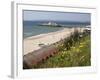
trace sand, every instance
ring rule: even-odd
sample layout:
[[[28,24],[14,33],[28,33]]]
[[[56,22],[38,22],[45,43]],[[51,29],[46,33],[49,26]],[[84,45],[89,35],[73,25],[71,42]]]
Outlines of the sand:
[[[73,33],[75,28],[64,28],[64,29],[54,32],[47,33],[34,36],[30,37],[24,39],[24,45],[23,43],[24,47],[24,55],[28,54],[28,53],[32,52],[41,48],[42,47],[38,45],[40,44],[49,45],[59,41],[62,39],[63,39],[71,35],[71,33]],[[82,30],[83,32],[84,28],[77,28],[77,30],[81,32]]]

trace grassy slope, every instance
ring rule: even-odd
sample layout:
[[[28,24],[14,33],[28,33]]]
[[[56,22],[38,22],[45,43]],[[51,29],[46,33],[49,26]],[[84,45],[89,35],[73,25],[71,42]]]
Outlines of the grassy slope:
[[[48,59],[42,62],[37,65],[34,66],[34,68],[50,68],[55,67],[53,68],[60,67],[65,67],[80,66],[90,66],[91,64],[91,60],[90,62],[91,57],[90,50],[91,52],[90,47],[90,36],[86,36],[80,40],[80,43],[79,41],[74,44],[75,45],[70,48],[72,49],[66,50],[66,48],[62,49],[64,50],[59,51],[59,53],[52,57],[51,57]]]

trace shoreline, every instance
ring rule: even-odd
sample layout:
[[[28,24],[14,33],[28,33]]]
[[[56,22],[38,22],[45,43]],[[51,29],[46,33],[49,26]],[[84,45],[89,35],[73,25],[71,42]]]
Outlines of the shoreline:
[[[23,54],[25,55],[36,50],[40,49],[42,47],[40,46],[39,45],[39,44],[43,44],[45,47],[45,45],[49,45],[57,42],[60,41],[60,40],[70,36],[72,32],[73,34],[74,30],[75,29],[77,28],[75,28],[64,28],[60,30],[55,32],[46,33],[34,36],[28,37],[24,39],[24,53]],[[83,28],[78,28],[76,29],[81,32],[81,29],[84,30],[85,28],[82,29]]]
[[[62,31],[67,28],[63,28],[57,31],[47,33],[43,33],[41,34],[35,35],[28,37],[24,38],[24,40],[29,39],[35,39],[49,35],[51,35]]]

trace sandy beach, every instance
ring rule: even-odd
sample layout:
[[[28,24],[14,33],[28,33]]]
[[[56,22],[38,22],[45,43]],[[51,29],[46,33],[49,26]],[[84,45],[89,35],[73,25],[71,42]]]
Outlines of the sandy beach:
[[[38,45],[40,44],[49,45],[59,41],[62,39],[63,39],[71,35],[71,33],[73,33],[75,28],[64,28],[64,29],[54,32],[47,33],[34,36],[30,37],[24,39],[24,45],[23,43],[24,47],[24,55],[28,54],[28,53],[32,52],[41,48],[42,47]],[[81,32],[82,31],[86,28],[77,28],[77,30]]]

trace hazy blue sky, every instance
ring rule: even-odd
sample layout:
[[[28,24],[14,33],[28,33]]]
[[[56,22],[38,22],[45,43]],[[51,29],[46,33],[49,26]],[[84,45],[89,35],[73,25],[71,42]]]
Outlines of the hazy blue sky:
[[[41,21],[42,20],[55,21],[75,21],[78,22],[76,21],[81,22],[90,22],[91,18],[91,15],[88,13],[69,13],[65,12],[67,13],[63,12],[53,12],[39,11],[30,11],[26,10],[28,11],[22,11],[24,12],[23,19],[26,20],[37,21],[37,20]]]

